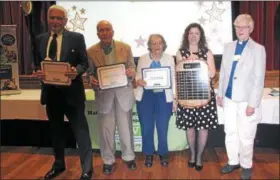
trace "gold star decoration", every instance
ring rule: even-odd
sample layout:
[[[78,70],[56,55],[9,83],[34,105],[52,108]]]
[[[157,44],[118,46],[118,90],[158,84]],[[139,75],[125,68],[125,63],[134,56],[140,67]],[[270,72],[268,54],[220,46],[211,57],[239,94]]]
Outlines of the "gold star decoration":
[[[70,20],[70,24],[71,22],[73,25],[73,30],[74,32],[77,28],[78,29],[84,30],[84,24],[87,19],[88,18],[81,18],[77,12],[75,15],[75,18]]]
[[[73,11],[76,11],[76,7],[77,8],[74,4],[74,6],[72,6]]]
[[[85,10],[86,11],[83,7],[80,11],[81,14],[85,14]]]
[[[215,2],[213,2],[212,7],[210,10],[206,10],[205,12],[210,15],[210,22],[212,22],[214,20],[222,21],[221,16],[221,14],[226,10],[224,9],[220,9],[216,6]]]

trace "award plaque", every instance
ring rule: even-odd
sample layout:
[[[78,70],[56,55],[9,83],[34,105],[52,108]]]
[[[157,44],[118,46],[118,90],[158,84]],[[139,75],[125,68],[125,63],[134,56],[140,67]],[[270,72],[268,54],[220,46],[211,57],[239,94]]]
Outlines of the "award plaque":
[[[97,73],[100,89],[107,89],[125,86],[128,84],[128,80],[127,79],[125,65],[123,64],[117,64],[115,65],[111,65],[99,67],[97,69]]]
[[[142,71],[142,75],[143,79],[146,83],[145,89],[166,89],[171,88],[171,77],[170,68],[168,67],[163,67],[159,68],[143,68]]]
[[[65,73],[70,71],[70,64],[65,62],[58,62],[46,61],[42,61],[41,63],[41,67],[42,71],[45,75],[43,82],[46,84],[60,85],[69,86],[71,83],[71,79],[65,75]]]
[[[200,60],[186,61],[188,60],[183,60],[176,64],[176,91],[178,103],[184,107],[189,108],[200,107],[207,104],[210,100],[210,79],[208,75],[208,66],[204,61]]]

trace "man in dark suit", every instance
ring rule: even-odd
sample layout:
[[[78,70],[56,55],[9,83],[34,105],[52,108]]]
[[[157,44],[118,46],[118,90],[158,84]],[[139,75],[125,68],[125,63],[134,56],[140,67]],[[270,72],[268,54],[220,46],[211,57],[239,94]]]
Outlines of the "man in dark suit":
[[[40,69],[40,63],[44,60],[67,62],[71,65],[71,70],[65,74],[67,76],[72,79],[70,86],[63,86],[46,84],[42,83],[41,103],[46,106],[46,110],[50,125],[55,161],[51,170],[45,175],[45,179],[51,179],[62,173],[65,169],[64,150],[65,146],[64,119],[65,114],[72,128],[78,145],[81,163],[82,171],[81,179],[91,179],[93,171],[92,162],[92,154],[91,143],[87,121],[85,115],[85,93],[82,78],[82,74],[88,69],[88,62],[85,43],[83,35],[78,33],[68,31],[64,29],[67,21],[67,12],[62,6],[54,5],[48,9],[48,23],[50,30],[50,32],[39,35],[36,40],[36,47],[35,70],[34,74],[41,80],[45,75]]]

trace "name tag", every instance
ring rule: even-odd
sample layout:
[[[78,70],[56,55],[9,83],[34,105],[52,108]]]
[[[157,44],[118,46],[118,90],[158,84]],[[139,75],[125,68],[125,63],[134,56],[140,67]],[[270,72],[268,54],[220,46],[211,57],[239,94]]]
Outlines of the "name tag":
[[[234,55],[233,60],[235,61],[239,61],[241,57],[241,55]]]
[[[154,94],[155,93],[158,93],[163,92],[164,89],[153,89]]]

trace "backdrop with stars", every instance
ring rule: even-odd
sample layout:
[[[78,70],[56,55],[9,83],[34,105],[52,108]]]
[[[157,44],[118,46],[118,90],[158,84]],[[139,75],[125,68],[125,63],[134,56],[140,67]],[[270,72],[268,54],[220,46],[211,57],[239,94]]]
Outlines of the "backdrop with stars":
[[[147,52],[147,40],[150,34],[155,33],[159,33],[163,35],[167,42],[167,46],[166,52],[172,55],[175,55],[181,43],[183,33],[185,29],[190,23],[195,22],[201,24],[205,31],[208,44],[214,54],[222,54],[224,44],[228,42],[232,41],[232,28],[231,5],[231,1],[195,1],[183,2],[177,1],[173,2],[169,1],[155,1],[151,2],[131,1],[87,1],[58,1],[57,4],[61,5],[67,9],[68,13],[68,22],[66,27],[68,30],[82,33],[85,37],[87,48],[99,41],[96,30],[96,24],[101,20],[108,20],[112,23],[115,32],[114,39],[122,41],[129,44],[132,47],[133,55],[137,57]]]

